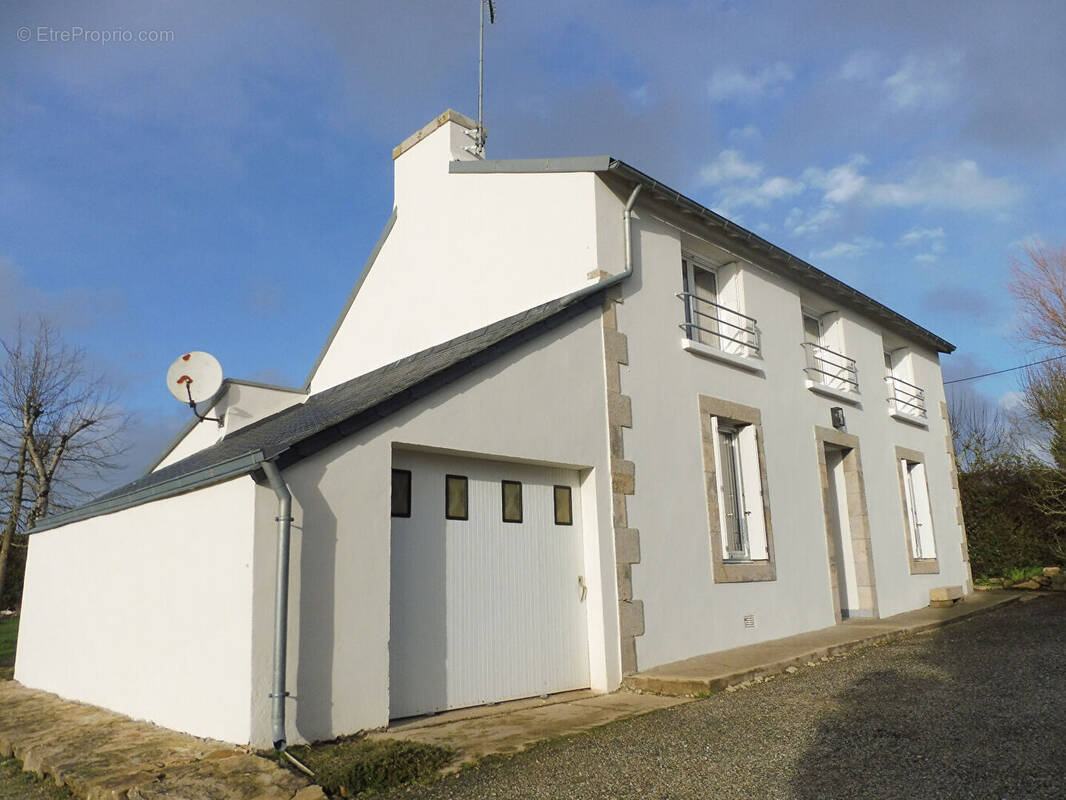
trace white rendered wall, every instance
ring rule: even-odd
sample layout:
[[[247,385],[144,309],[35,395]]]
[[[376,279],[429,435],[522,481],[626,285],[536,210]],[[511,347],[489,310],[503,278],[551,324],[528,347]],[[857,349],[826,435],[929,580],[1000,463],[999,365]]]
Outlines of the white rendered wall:
[[[248,743],[251,733],[249,701],[251,684],[253,500],[255,486],[249,478],[238,478],[212,487],[31,535],[20,625],[15,676],[24,685],[99,706],[180,731],[237,743]]]
[[[637,490],[628,505],[630,525],[640,530],[641,562],[633,567],[634,597],[644,603],[646,633],[637,639],[639,669],[692,656],[833,625],[834,619],[814,426],[830,427],[830,406],[844,406],[848,433],[859,436],[881,617],[928,605],[930,587],[967,583],[941,412],[943,389],[936,354],[917,348],[913,357],[916,382],[927,391],[928,430],[888,417],[880,329],[857,313],[842,307],[839,324],[847,354],[858,360],[862,407],[816,395],[804,387],[801,305],[798,289],[787,280],[749,265],[740,274],[745,312],[757,318],[763,337],[763,376],[686,352],[681,348],[683,307],[675,295],[680,289],[681,233],[638,205],[636,274],[622,288],[625,301],[618,309],[618,329],[628,336],[630,364],[622,370],[622,391],[632,398],[633,429],[624,431],[625,453],[636,464]],[[697,398],[699,393],[758,408],[762,412],[777,578],[774,582],[716,583],[712,577]],[[894,449],[897,445],[921,451],[926,456],[940,574],[910,575],[903,512]],[[696,238],[685,237],[684,248],[722,262],[721,254]],[[621,213],[621,197],[603,205],[604,220]],[[743,617],[755,613],[758,627],[745,630]]]
[[[472,158],[461,149],[471,141],[450,121],[395,160],[396,222],[311,382],[312,394],[438,343],[589,285],[588,274],[602,267],[610,272],[620,271],[621,259],[598,259],[594,196],[597,181],[593,173],[513,174],[449,174],[449,162]]]
[[[615,688],[621,679],[619,659],[601,320],[598,307],[344,441],[285,470],[284,475],[294,495],[294,512],[290,609],[288,735],[291,741],[322,739],[385,725],[389,721],[388,654],[390,607],[390,485],[393,448],[423,448],[478,457],[513,459],[579,469],[582,475],[581,506],[588,591],[589,657],[593,687],[601,692]],[[273,597],[275,506],[269,491],[261,488],[256,550],[256,607],[266,607],[262,598]],[[269,691],[269,667],[256,670],[257,711],[253,742],[269,744],[269,718],[262,700]],[[269,613],[257,613],[255,652],[269,654],[271,630]]]

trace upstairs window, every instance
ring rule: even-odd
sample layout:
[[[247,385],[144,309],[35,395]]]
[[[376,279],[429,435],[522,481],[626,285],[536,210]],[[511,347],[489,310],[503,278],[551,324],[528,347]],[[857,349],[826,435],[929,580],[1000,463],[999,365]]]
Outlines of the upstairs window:
[[[858,393],[857,367],[855,360],[844,353],[840,344],[840,321],[837,313],[820,314],[804,309],[802,314],[803,330],[803,345],[806,355],[806,364],[805,371],[811,384],[847,392]]]
[[[916,384],[913,371],[913,356],[904,346],[893,350],[884,352],[885,378],[888,393],[889,413],[897,418],[901,416],[924,420],[927,416],[924,390]]]
[[[687,339],[730,354],[744,356],[759,356],[761,348],[755,319],[740,313],[736,307],[737,303],[728,301],[724,289],[727,275],[721,274],[735,268],[735,264],[713,267],[688,255],[682,258],[682,291],[677,296],[682,300],[684,308],[684,322],[680,325]],[[735,296],[735,289],[727,293]],[[734,274],[732,281],[735,286],[736,278]]]

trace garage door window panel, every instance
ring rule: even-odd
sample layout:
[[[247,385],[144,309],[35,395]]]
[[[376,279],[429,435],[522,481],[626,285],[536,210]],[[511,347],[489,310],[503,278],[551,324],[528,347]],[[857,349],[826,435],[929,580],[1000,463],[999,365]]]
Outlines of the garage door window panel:
[[[469,520],[469,499],[468,480],[467,476],[447,475],[445,483],[445,517],[449,520]]]
[[[505,480],[501,482],[502,492],[502,521],[506,523],[521,523],[523,518],[522,482]]]
[[[554,486],[554,516],[556,525],[569,526],[573,524],[572,499],[571,488],[567,486]]]
[[[409,518],[411,514],[411,502],[412,474],[410,470],[392,469],[391,506],[391,517]]]

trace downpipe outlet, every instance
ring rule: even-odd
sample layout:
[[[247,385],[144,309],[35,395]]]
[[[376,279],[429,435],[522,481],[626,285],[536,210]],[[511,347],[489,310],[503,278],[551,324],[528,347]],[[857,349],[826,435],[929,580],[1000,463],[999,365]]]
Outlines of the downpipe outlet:
[[[273,746],[278,751],[284,751],[286,747],[285,705],[288,694],[286,690],[286,665],[288,618],[288,597],[292,496],[276,464],[269,460],[261,465],[271,487],[278,499],[277,561],[275,611],[273,649],[273,675],[271,697],[272,704],[271,717]]]
[[[632,211],[638,197],[643,187],[643,184],[636,184],[628,199],[623,212],[624,238],[624,247],[625,269],[623,274],[627,276],[631,274],[633,269],[632,227],[631,225]]]

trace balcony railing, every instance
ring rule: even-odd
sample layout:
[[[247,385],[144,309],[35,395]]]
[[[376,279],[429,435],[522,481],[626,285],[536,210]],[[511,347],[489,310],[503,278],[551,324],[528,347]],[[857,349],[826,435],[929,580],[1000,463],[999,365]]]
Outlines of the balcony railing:
[[[889,402],[891,411],[923,419],[927,417],[924,391],[920,388],[895,376],[888,375],[885,379],[889,389]]]
[[[707,345],[731,354],[753,357],[761,357],[761,336],[755,319],[734,310],[687,292],[682,292],[675,295],[685,303],[685,321],[679,325],[687,339]]]
[[[803,342],[808,362],[805,371],[810,381],[836,389],[858,393],[857,367],[854,359],[823,346],[810,342]]]

